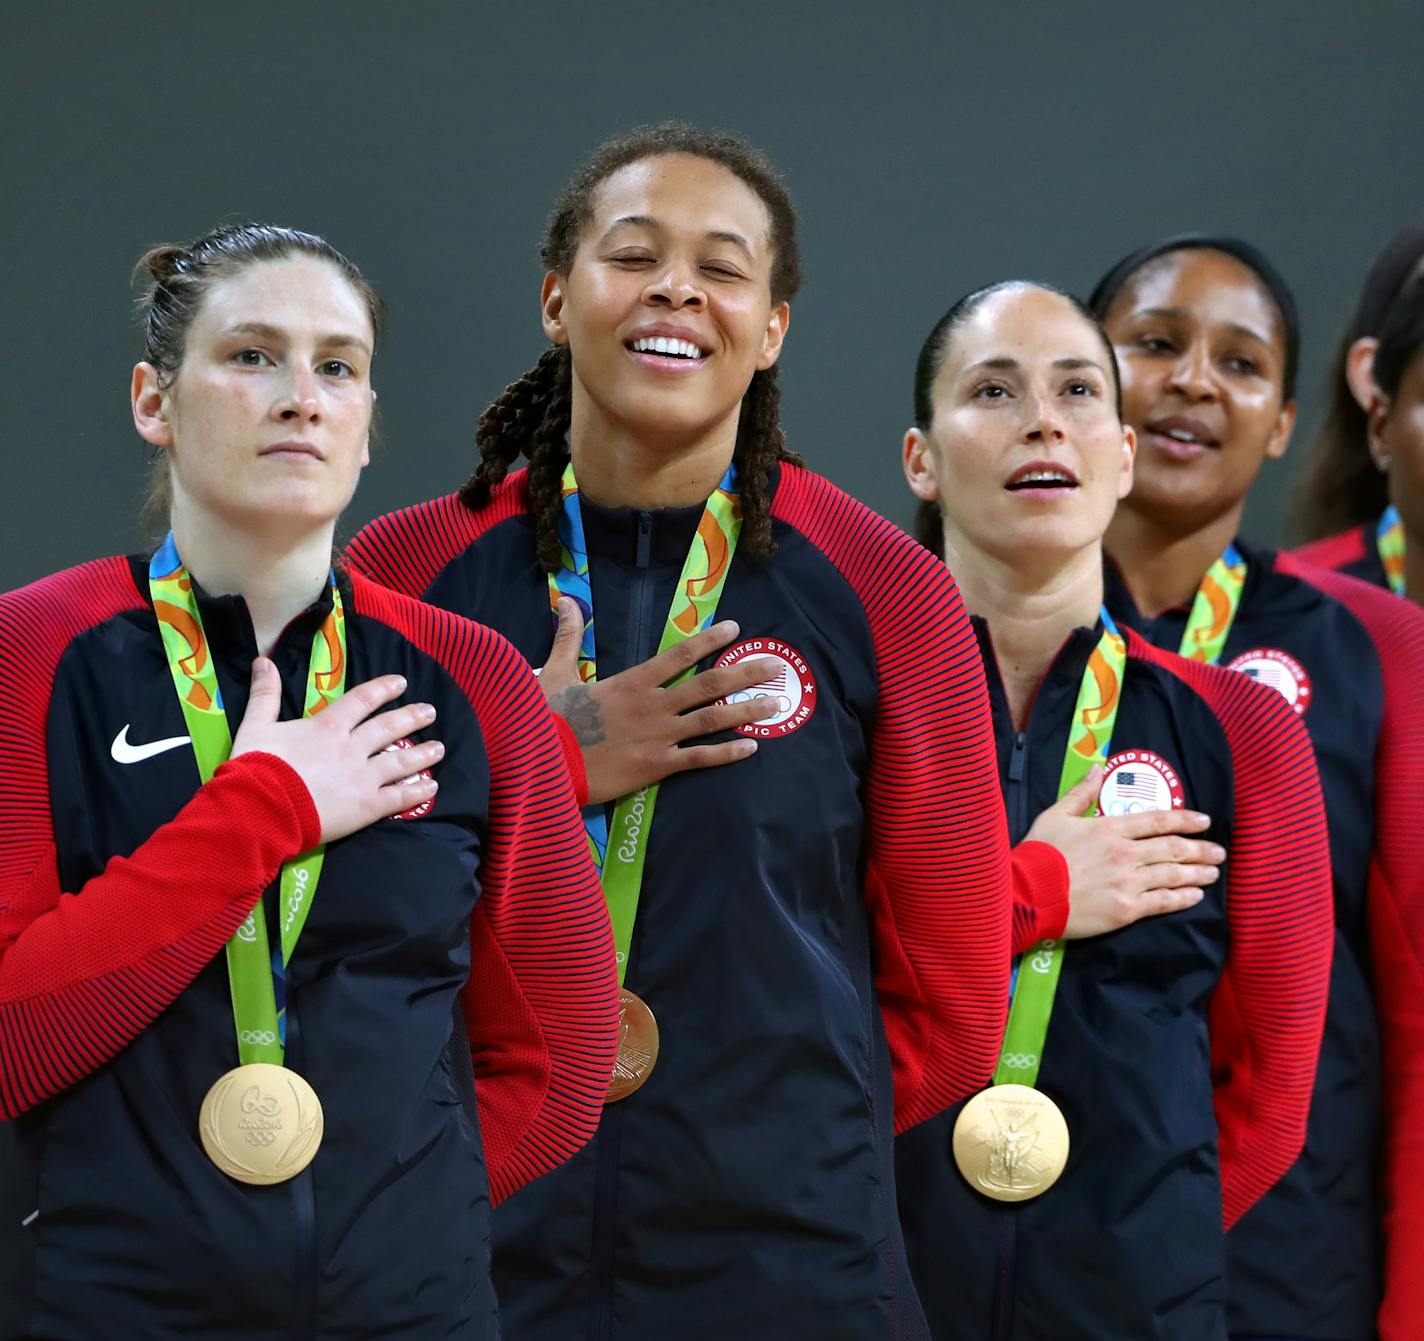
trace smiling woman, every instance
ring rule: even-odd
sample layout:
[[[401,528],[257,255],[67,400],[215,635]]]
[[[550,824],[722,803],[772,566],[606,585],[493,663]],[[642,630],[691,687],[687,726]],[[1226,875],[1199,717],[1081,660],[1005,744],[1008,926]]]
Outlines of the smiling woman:
[[[1126,418],[1140,438],[1136,483],[1108,530],[1107,605],[1113,617],[1164,649],[1225,665],[1277,688],[1304,722],[1315,748],[1328,814],[1336,919],[1328,1014],[1303,1156],[1228,1235],[1228,1321],[1235,1335],[1413,1339],[1424,1333],[1424,1177],[1424,1015],[1418,1007],[1418,976],[1424,937],[1424,866],[1417,858],[1424,813],[1424,612],[1380,589],[1247,544],[1236,535],[1246,495],[1265,463],[1285,453],[1294,420],[1295,312],[1289,289],[1265,256],[1236,238],[1186,234],[1143,248],[1112,267],[1091,298],[1116,348],[1122,369]]]
[[[0,597],[0,777],[0,1271],[0,1335],[90,1340],[139,1336],[350,1334],[494,1341],[498,1332],[485,1243],[491,1204],[568,1156],[591,1135],[615,1049],[611,939],[553,722],[518,655],[492,631],[412,603],[332,566],[332,533],[366,463],[380,303],[355,268],[319,237],[249,224],[146,256],[145,357],[131,378],[134,426],[159,452],[172,529],[155,554],[101,559]],[[277,1260],[253,1285],[252,1262]]]
[[[575,690],[587,704],[655,652],[681,659],[648,676],[627,730],[601,732],[585,753],[628,751],[638,723],[676,705],[687,736],[716,732],[757,748],[730,768],[689,771],[674,747],[653,776],[668,781],[585,813],[613,919],[625,1011],[625,1044],[598,1137],[589,1152],[501,1209],[494,1223],[502,1322],[511,1341],[660,1341],[671,1336],[842,1341],[922,1335],[923,1319],[901,1258],[889,1133],[927,1118],[986,1079],[1000,1033],[1008,959],[1009,864],[973,639],[949,575],[897,529],[803,468],[784,450],[775,377],[800,279],[794,216],[784,185],[756,151],[734,139],[676,125],[641,129],[598,148],[558,201],[545,242],[539,316],[552,348],[480,418],[480,468],[461,492],[372,523],[350,546],[353,563],[406,591],[495,624],[537,665],[552,646],[551,605],[585,616]],[[745,633],[705,674],[725,702],[708,713],[675,676],[720,650],[700,628],[731,615]],[[1051,852],[1036,867],[1047,885],[1063,881]]]

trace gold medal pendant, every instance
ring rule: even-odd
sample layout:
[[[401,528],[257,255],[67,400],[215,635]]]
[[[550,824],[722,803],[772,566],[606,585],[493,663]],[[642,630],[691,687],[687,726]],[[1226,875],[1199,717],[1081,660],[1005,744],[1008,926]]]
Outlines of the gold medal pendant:
[[[634,992],[620,988],[619,1005],[620,1017],[618,1050],[611,1079],[605,1098],[605,1104],[620,1101],[641,1087],[655,1067],[660,1045],[658,1025],[650,1009]]]
[[[961,1110],[953,1131],[952,1146],[956,1164],[968,1183],[982,1194],[999,1201],[1016,1202],[1040,1196],[1056,1182],[1065,1167],[1070,1147],[1068,1127],[1059,1107],[1041,1091],[1021,1084],[999,1084],[973,1095]]]
[[[317,1153],[323,1134],[323,1115],[320,1101],[310,1084],[294,1071],[271,1063],[246,1063],[226,1073],[209,1089],[201,1108],[199,1123],[201,1142],[209,1158],[225,1175],[247,1184],[266,1185],[287,1181],[305,1169]]]

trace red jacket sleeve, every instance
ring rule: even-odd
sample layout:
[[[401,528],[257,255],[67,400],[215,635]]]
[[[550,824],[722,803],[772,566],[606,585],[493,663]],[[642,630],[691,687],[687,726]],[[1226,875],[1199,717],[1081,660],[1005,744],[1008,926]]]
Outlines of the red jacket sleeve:
[[[513,472],[494,492],[489,505],[478,513],[470,512],[453,493],[373,520],[352,539],[343,556],[347,568],[383,586],[421,600],[442,568],[493,526],[520,514],[527,506],[526,471]],[[555,714],[555,724],[578,804],[587,803],[587,781],[582,751],[569,725]]]
[[[1007,834],[980,653],[954,583],[942,564],[885,520],[809,472],[783,465],[773,507],[774,515],[800,531],[842,574],[862,602],[873,640],[880,692],[864,789],[867,819],[865,896],[873,925],[877,989],[893,1062],[896,1132],[932,1116],[989,1081],[997,1059],[1006,1015],[1010,961],[1011,895]]]
[[[472,973],[462,998],[472,1052],[481,1129],[492,1201],[497,1202],[571,1156],[591,1138],[599,1123],[616,1053],[618,1033],[618,992],[611,926],[551,713],[527,664],[507,641],[484,626],[382,591],[357,577],[352,586],[363,614],[384,620],[443,664],[471,701],[483,735],[490,772],[490,808],[480,867],[481,892],[471,926]]]
[[[1070,907],[1069,872],[1065,856],[1050,844],[1034,840],[1021,842],[1011,850],[1011,872],[1013,909],[1012,951],[1019,956],[1043,940],[1060,938],[1066,928]]]
[[[1129,654],[1158,661],[1194,688],[1215,714],[1229,745],[1234,782],[1232,833],[1227,876],[1228,956],[1210,1008],[1211,1047],[1224,1222],[1228,1230],[1286,1171],[1302,1151],[1328,997],[1334,918],[1327,826],[1312,745],[1302,722],[1278,692],[1239,674],[1153,650],[1132,633]]]
[[[0,598],[0,605],[0,776],[6,780],[0,800],[0,1117],[11,1118],[76,1083],[123,1048],[175,999],[230,938],[287,859],[320,841],[320,823],[304,784],[290,767],[271,755],[251,754],[226,764],[170,822],[160,827],[129,856],[116,858],[77,892],[61,890],[50,813],[46,729],[53,676],[65,646],[79,633],[112,614],[142,606],[123,561],[100,561]]]
[[[1367,895],[1375,989],[1387,1098],[1384,1108],[1383,1198],[1384,1296],[1378,1323],[1380,1341],[1415,1341],[1424,1335],[1424,1105],[1424,611],[1389,592],[1342,575],[1305,572],[1289,567],[1348,607],[1363,624],[1378,650],[1384,689],[1383,717],[1375,757],[1375,834]]]

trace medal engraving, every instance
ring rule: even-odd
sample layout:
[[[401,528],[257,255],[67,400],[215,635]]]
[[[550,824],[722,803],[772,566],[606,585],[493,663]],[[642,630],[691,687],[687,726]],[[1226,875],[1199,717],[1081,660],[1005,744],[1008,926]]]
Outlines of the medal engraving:
[[[605,1102],[612,1103],[624,1099],[642,1086],[654,1068],[658,1057],[660,1044],[658,1027],[650,1009],[637,995],[626,989],[621,989],[619,999],[620,1031],[617,1055]]]
[[[1030,1199],[1048,1190],[1062,1173],[1070,1150],[1067,1124],[1056,1104],[1040,1091],[1024,1085],[1002,1083],[972,1096],[962,1109],[954,1127],[952,1145],[955,1162],[965,1178],[977,1191],[995,1200],[1014,1202]]]
[[[315,1091],[298,1073],[270,1063],[249,1063],[228,1072],[213,1085],[204,1099],[199,1118],[200,1137],[206,1154],[221,1171],[236,1180],[253,1185],[268,1185],[288,1180],[304,1170],[317,1153],[323,1134],[323,1112]]]

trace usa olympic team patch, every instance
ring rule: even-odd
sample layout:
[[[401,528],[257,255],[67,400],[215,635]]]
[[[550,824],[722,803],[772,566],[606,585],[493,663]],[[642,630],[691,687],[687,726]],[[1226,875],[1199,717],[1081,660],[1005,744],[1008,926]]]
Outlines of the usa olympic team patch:
[[[432,798],[394,816],[395,819],[408,820],[423,818],[432,809],[434,802]],[[414,742],[407,738],[403,738],[384,748],[383,752],[403,750],[413,748]],[[432,773],[428,770],[421,770],[413,776],[423,780],[432,780]]]
[[[1115,754],[1107,761],[1106,772],[1099,791],[1098,806],[1100,813],[1107,816],[1121,816],[1151,811],[1179,810],[1185,807],[1184,789],[1176,769],[1155,752],[1144,750],[1127,750]]]
[[[1303,715],[1309,707],[1313,691],[1312,683],[1303,665],[1290,654],[1275,648],[1254,648],[1237,656],[1228,664],[1227,669],[1244,673],[1259,682],[1277,690],[1298,713]]]
[[[726,650],[716,662],[717,669],[732,666],[749,657],[772,659],[778,666],[767,680],[731,695],[723,702],[734,703],[769,697],[776,699],[778,710],[774,716],[735,728],[740,734],[756,739],[773,739],[790,735],[806,724],[814,713],[817,700],[816,684],[807,662],[793,647],[776,639],[762,638],[745,641]]]

